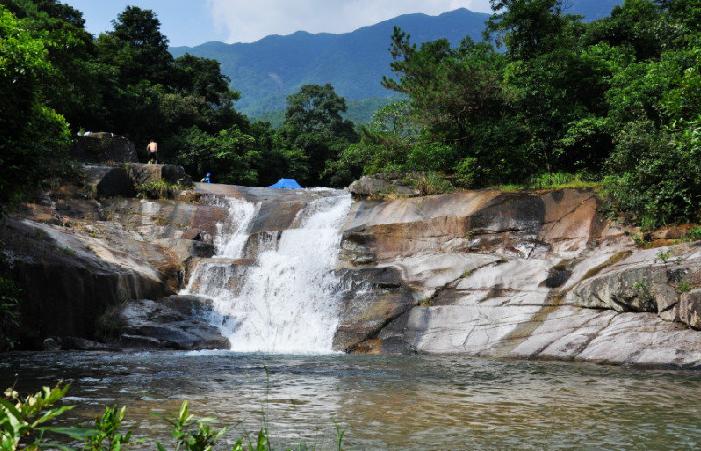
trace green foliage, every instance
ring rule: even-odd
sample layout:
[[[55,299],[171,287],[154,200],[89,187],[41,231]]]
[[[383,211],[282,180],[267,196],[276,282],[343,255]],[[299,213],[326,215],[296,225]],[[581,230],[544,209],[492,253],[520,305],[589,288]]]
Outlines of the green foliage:
[[[126,406],[120,408],[112,407],[106,407],[105,411],[102,416],[96,419],[95,424],[95,431],[90,434],[86,440],[85,451],[120,451],[124,445],[129,444],[132,436],[131,430],[125,433],[121,433],[121,426],[126,414]]]
[[[652,123],[635,122],[626,126],[618,135],[616,148],[609,161],[609,169],[612,174],[605,179],[605,187],[614,208],[628,219],[643,225],[648,229],[667,224],[678,222],[698,222],[701,218],[701,211],[698,206],[701,201],[701,121],[686,125],[678,130],[665,129],[658,132]]]
[[[665,264],[668,263],[672,255],[671,251],[660,251],[656,254],[656,258]]]
[[[12,280],[0,276],[0,353],[12,349],[16,344],[15,339],[20,326],[20,320],[19,305],[21,296],[21,292]]]
[[[555,173],[545,173],[532,177],[527,186],[532,189],[551,189],[574,188],[595,188],[600,186],[600,183],[595,180],[591,175],[584,173],[574,173],[557,172]]]
[[[172,199],[185,188],[180,185],[168,182],[162,179],[150,181],[136,187],[137,195],[140,197],[150,199]]]
[[[47,51],[40,33],[31,31],[26,20],[19,20],[0,4],[0,137],[0,165],[3,169],[0,175],[0,205],[12,199],[19,193],[30,191],[44,179],[62,174],[67,168],[65,157],[68,143],[68,127],[63,117],[45,104],[42,98],[41,80],[51,73],[52,68],[47,58]]]
[[[201,451],[211,451],[217,443],[226,432],[226,429],[215,429],[211,427],[212,419],[208,418],[197,419],[189,410],[189,403],[185,400],[182,404],[177,417],[169,422],[172,426],[172,435],[176,445],[174,450]],[[157,449],[165,451],[165,447],[158,442]]]
[[[689,240],[690,241],[696,241],[701,240],[701,226],[695,226],[686,234],[685,239]]]
[[[0,399],[0,449],[7,450],[25,449],[32,450],[64,448],[51,437],[68,437],[75,440],[85,440],[93,431],[88,429],[52,426],[53,421],[72,409],[72,406],[57,406],[69,389],[69,385],[59,384],[54,388],[44,387],[39,392],[22,397],[11,387],[4,392],[4,399]]]
[[[676,288],[677,292],[681,294],[688,293],[692,288],[691,284],[687,281],[683,280],[678,283]]]
[[[23,397],[12,388],[8,388],[0,399],[0,449],[8,451],[23,449],[34,451],[53,449],[72,450],[65,441],[82,442],[86,451],[119,451],[123,449],[130,449],[134,444],[145,445],[146,439],[133,440],[131,431],[123,432],[123,425],[126,415],[126,407],[106,407],[104,413],[96,419],[93,428],[59,426],[55,425],[62,415],[72,410],[75,406],[60,405],[70,387],[60,382],[55,388],[43,387],[41,391]],[[197,418],[190,411],[188,401],[184,401],[175,418],[165,420],[170,424],[174,450],[199,451],[213,451],[227,432],[227,428],[216,428],[212,426],[214,418]],[[232,447],[232,451],[273,451],[270,436],[266,428],[261,428],[252,442],[248,434],[244,434],[237,439]],[[336,450],[343,451],[344,432],[337,424],[336,429]],[[163,451],[167,449],[161,442],[155,442],[156,450]],[[295,448],[289,447],[283,449],[291,449],[307,450],[306,445]]]
[[[404,184],[411,186],[417,189],[421,195],[433,195],[451,193],[454,189],[452,183],[441,174],[436,172],[429,172],[425,173],[419,173],[408,175],[403,181]]]
[[[319,85],[303,85],[298,92],[288,97],[287,109],[285,115],[285,121],[279,132],[278,143],[289,160],[288,175],[301,181],[304,185],[315,186],[325,182],[332,185],[340,185],[348,181],[342,176],[327,171],[327,167],[333,163],[347,145],[356,141],[357,137],[352,123],[341,116],[346,110],[345,99],[337,95],[333,87],[327,84],[323,86]]]

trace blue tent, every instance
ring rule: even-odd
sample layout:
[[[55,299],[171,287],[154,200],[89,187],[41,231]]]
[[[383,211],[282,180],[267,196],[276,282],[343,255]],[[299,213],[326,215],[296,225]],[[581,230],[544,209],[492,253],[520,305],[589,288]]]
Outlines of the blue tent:
[[[302,189],[302,187],[296,180],[292,179],[281,179],[277,182],[269,188],[284,189]]]

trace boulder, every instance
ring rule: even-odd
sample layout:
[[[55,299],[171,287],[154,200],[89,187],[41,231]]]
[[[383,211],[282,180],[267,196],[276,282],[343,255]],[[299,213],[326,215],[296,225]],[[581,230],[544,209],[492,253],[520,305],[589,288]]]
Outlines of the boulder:
[[[191,187],[193,184],[191,177],[187,174],[182,166],[166,164],[148,164],[130,163],[124,165],[125,169],[136,186],[160,181],[164,181],[170,184],[177,184],[184,187]]]
[[[71,156],[76,160],[85,163],[115,163],[138,162],[138,158],[134,144],[125,137],[103,132],[98,132],[83,136],[77,136],[71,149]]]
[[[364,176],[352,183],[348,188],[353,196],[359,198],[375,197],[379,198],[391,196],[406,197],[418,196],[421,194],[418,189],[402,182],[404,174],[377,174],[370,176]]]
[[[122,167],[86,165],[83,167],[84,181],[85,185],[94,198],[101,198],[118,196],[127,197],[132,197],[136,195],[136,190],[132,179],[127,171]]]
[[[225,222],[229,216],[226,209],[217,205],[203,204],[196,204],[165,199],[153,200],[145,200],[121,198],[110,198],[101,201],[103,214],[106,218],[145,241],[154,241],[162,239],[181,239],[197,241],[213,245],[213,238],[217,233],[217,225]]]
[[[114,313],[120,325],[119,338],[120,344],[125,347],[190,350],[201,349],[229,349],[229,340],[222,336],[218,328],[211,325],[205,320],[207,313],[211,308],[206,299],[190,296],[172,296],[159,301],[143,300],[126,303],[121,309]]]

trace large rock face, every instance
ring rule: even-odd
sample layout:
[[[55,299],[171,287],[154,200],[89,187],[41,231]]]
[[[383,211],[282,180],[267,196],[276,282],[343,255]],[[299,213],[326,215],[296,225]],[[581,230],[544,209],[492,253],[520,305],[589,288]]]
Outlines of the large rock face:
[[[603,221],[597,213],[598,199],[588,190],[566,190],[544,193],[503,193],[488,190],[378,202],[356,202],[344,233],[342,256],[347,268],[394,268],[400,272],[403,282],[413,289],[414,304],[398,317],[384,316],[390,321],[378,331],[374,329],[351,349],[355,351],[394,353],[428,352],[527,358],[548,358],[645,365],[701,366],[701,334],[687,327],[698,325],[699,312],[697,291],[680,292],[698,286],[701,264],[697,246],[683,245],[672,249],[638,250],[624,232]]]
[[[26,346],[39,347],[42,337],[53,336],[74,336],[91,338],[96,335],[96,319],[108,308],[130,299],[162,297],[177,288],[178,268],[173,260],[158,247],[147,242],[132,240],[122,235],[112,234],[108,241],[77,233],[64,227],[8,218],[0,228],[0,238],[5,269],[18,283],[22,291],[21,311],[23,328],[23,340]]]
[[[625,230],[604,221],[597,212],[599,202],[592,191],[572,189],[540,193],[509,193],[487,190],[381,201],[365,200],[354,202],[343,228],[339,266],[338,325],[333,342],[334,349],[347,352],[392,354],[426,352],[521,358],[538,358],[658,366],[701,367],[701,259],[701,245],[689,243],[644,250],[636,247]],[[10,219],[0,232],[5,259],[30,299],[22,313],[30,319],[29,336],[40,347],[43,338],[52,337],[59,347],[76,346],[73,337],[95,338],[97,319],[107,312],[117,319],[119,346],[188,349],[229,347],[225,339],[205,321],[206,300],[167,296],[184,287],[193,271],[214,254],[219,233],[238,208],[227,197],[252,201],[254,210],[241,260],[218,260],[210,267],[235,276],[244,273],[262,251],[276,249],[283,231],[300,226],[302,208],[329,193],[322,190],[297,191],[196,184],[189,197],[176,200],[143,200],[121,197],[93,197],[66,189],[26,207],[23,220]],[[237,276],[231,278],[229,289],[236,290]]]

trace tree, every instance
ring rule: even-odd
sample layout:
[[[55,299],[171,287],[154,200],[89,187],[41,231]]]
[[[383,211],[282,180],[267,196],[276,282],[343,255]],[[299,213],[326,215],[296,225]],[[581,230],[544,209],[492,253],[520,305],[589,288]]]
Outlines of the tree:
[[[153,11],[143,9],[133,6],[128,6],[113,22],[113,31],[100,35],[97,43],[103,60],[119,69],[119,79],[122,85],[135,84],[145,79],[154,84],[168,84],[171,74],[173,59],[168,50],[168,40],[160,31],[160,22]]]
[[[256,146],[255,138],[243,132],[235,126],[227,130],[223,130],[213,135],[207,133],[195,127],[181,132],[169,141],[169,145],[175,151],[177,163],[183,165],[190,174],[204,174],[210,171],[219,183],[242,184],[254,184],[258,181],[257,166],[259,165],[260,153]]]
[[[298,178],[307,185],[316,185],[327,181],[323,175],[326,165],[337,159],[342,149],[349,143],[358,140],[353,125],[350,121],[343,119],[342,115],[346,110],[345,99],[337,95],[333,87],[328,84],[323,86],[317,85],[306,85],[301,87],[300,91],[288,97],[285,121],[280,132],[280,146],[290,158],[291,176]]]
[[[0,4],[4,4],[40,38],[47,52],[47,58],[53,69],[43,74],[40,80],[41,88],[47,105],[62,113],[76,131],[80,126],[90,126],[98,122],[103,115],[101,95],[103,80],[101,76],[107,69],[96,60],[96,49],[91,35],[85,30],[82,13],[70,6],[54,0],[0,0]]]
[[[563,31],[571,20],[562,14],[562,0],[489,0],[494,14],[488,19],[485,34],[486,38],[495,37],[498,45],[505,44],[509,55],[514,60],[529,60],[535,57],[552,51],[561,46]]]
[[[195,122],[199,127],[212,133],[229,127],[235,123],[242,127],[246,121],[233,107],[233,102],[240,98],[240,94],[230,89],[230,79],[222,74],[219,61],[185,54],[174,61],[174,68],[171,85],[176,92],[184,96],[190,96],[200,99],[202,106],[199,110],[199,118]]]
[[[0,205],[5,203],[19,193],[26,192],[39,185],[44,179],[60,174],[65,168],[68,139],[68,128],[65,119],[43,102],[40,79],[52,71],[41,37],[34,33],[25,21],[19,20],[4,7],[0,5],[0,165],[3,169],[0,175]]]

